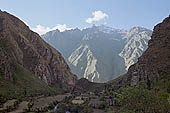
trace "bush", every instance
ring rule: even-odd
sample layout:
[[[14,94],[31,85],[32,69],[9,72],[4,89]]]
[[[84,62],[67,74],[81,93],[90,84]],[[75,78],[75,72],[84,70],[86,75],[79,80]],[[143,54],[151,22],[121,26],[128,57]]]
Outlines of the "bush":
[[[5,97],[1,96],[0,97],[0,105],[1,105],[7,101],[7,99]]]
[[[105,109],[107,105],[106,102],[105,103],[104,101],[100,103],[99,108],[100,109]]]
[[[170,95],[170,81],[168,84],[167,91]]]
[[[142,87],[136,86],[138,87],[127,87],[122,89],[121,91],[121,95],[119,95],[120,101],[120,103],[119,103],[123,111],[130,111],[141,112],[154,113],[152,112],[161,113],[165,113],[169,111],[170,111],[170,105],[167,99],[170,96],[165,92],[161,92],[157,93],[152,90],[149,90]]]
[[[29,100],[28,107],[28,111],[30,111],[30,110],[34,104],[33,100],[31,100],[30,102]]]

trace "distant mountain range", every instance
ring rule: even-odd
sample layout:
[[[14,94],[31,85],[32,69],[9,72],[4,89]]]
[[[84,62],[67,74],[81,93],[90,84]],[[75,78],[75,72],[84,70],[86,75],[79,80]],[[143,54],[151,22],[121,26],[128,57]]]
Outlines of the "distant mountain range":
[[[150,40],[152,32],[151,30],[141,27],[134,27],[129,30],[116,29],[102,25],[98,26],[93,25],[92,27],[81,30],[79,29],[78,28],[61,32],[58,30],[51,31],[42,36],[44,40],[60,51],[69,65],[73,73],[75,73],[80,78],[84,77],[93,82],[103,82],[116,78],[116,77],[125,73],[131,65],[137,62],[138,57],[142,55],[142,54],[147,48],[148,40]]]

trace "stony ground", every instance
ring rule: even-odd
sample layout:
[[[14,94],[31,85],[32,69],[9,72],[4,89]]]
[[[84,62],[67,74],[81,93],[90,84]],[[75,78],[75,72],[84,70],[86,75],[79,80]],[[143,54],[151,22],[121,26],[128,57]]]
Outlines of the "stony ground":
[[[17,109],[9,113],[23,113],[25,109],[27,109],[28,102],[26,101],[24,101],[20,103]]]
[[[45,97],[44,96],[34,97],[34,103],[31,109],[31,111],[35,111],[37,108],[40,109],[46,107],[50,104],[51,104],[56,101],[60,102],[64,100],[64,98],[70,96],[70,94],[63,94],[65,95],[60,95]],[[28,110],[28,103],[30,102],[26,101],[22,101],[22,102],[18,104],[17,108],[13,111],[9,112],[10,113],[23,113],[27,108]],[[15,99],[11,100],[9,100],[5,103],[3,104],[3,108],[0,109],[5,109],[9,106],[13,106],[14,104],[17,100]]]
[[[17,100],[15,99],[11,100],[9,100],[5,103],[3,104],[3,108],[5,108],[5,109],[9,106],[13,106],[14,104]]]
[[[33,107],[32,106],[31,110],[34,111],[38,108],[39,109],[46,107],[50,104],[56,101],[60,102],[67,96],[69,96],[69,94],[64,94],[66,95],[59,95],[46,97],[42,97],[37,99],[35,99]]]

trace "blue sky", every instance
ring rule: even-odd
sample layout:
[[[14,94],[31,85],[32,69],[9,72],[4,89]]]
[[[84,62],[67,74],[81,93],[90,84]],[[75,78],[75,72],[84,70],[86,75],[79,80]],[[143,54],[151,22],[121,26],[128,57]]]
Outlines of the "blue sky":
[[[50,30],[57,28],[77,28],[75,27],[83,28],[88,27],[95,23],[96,24],[105,24],[115,28],[119,28],[128,29],[135,26],[140,26],[152,29],[156,24],[160,22],[166,17],[170,15],[170,0],[1,0],[0,5],[0,9],[7,11],[15,15],[23,20],[28,23],[29,27],[36,30],[39,24],[39,29]],[[91,23],[87,23],[87,18],[91,18]],[[94,14],[98,14],[98,16],[94,17],[96,15]]]

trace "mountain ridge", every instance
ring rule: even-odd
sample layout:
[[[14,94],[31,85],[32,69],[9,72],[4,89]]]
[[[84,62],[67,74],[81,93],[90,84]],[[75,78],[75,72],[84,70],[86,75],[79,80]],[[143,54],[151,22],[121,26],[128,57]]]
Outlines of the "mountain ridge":
[[[129,84],[133,86],[138,84],[139,82],[143,80],[147,82],[147,84],[151,81],[159,81],[160,79],[165,77],[170,74],[169,68],[170,66],[169,60],[170,56],[169,51],[170,51],[169,40],[170,35],[169,32],[170,26],[169,28],[170,22],[170,16],[163,20],[163,22],[155,26],[152,35],[151,40],[149,40],[148,48],[139,59],[138,62],[131,66],[128,71],[126,76],[122,79],[123,83],[128,82],[129,82]]]
[[[39,79],[47,85],[50,86],[56,87],[56,88],[69,91],[71,87],[74,87],[77,77],[73,74],[72,74],[70,69],[68,65],[66,63],[64,59],[58,51],[57,51],[43,40],[41,38],[38,34],[30,30],[28,26],[18,18],[6,12],[4,12],[0,11],[0,58],[1,56],[0,63],[0,75],[6,80],[11,82],[12,83],[18,82],[16,78],[16,73],[18,66],[22,68],[31,74],[30,76],[34,75],[35,77]],[[19,76],[22,77],[22,75]]]
[[[105,82],[125,73],[130,65],[136,62],[138,57],[142,54],[142,52],[146,50],[147,46],[147,42],[150,38],[151,34],[152,31],[142,27],[134,27],[130,30],[126,30],[116,29],[102,25],[98,26],[94,25],[92,27],[83,29],[81,30],[77,28],[75,29],[69,30],[62,32],[57,31],[59,30],[53,31],[51,31],[42,36],[43,39],[61,52],[69,65],[72,71],[80,78],[84,77],[91,81],[96,82]],[[137,43],[139,43],[141,47],[136,47]],[[131,51],[131,54],[126,53],[127,51]],[[135,30],[137,31],[139,32],[135,32]],[[133,44],[133,46],[130,45]],[[88,74],[87,72],[88,69]]]

